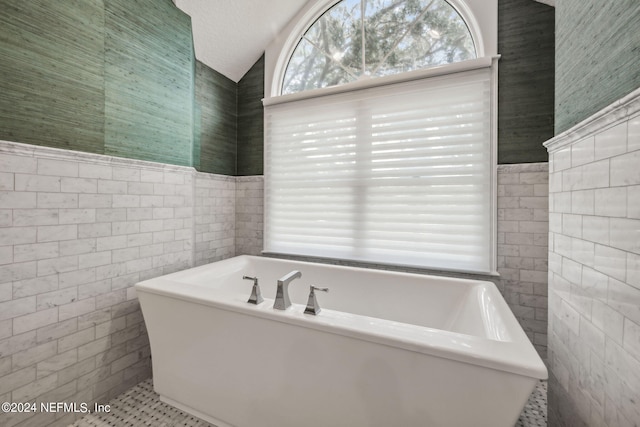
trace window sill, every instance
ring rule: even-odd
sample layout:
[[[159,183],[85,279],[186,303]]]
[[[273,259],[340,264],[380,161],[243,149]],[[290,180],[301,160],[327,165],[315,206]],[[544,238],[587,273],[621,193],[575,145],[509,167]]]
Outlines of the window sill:
[[[476,280],[483,280],[495,282],[500,278],[499,272],[473,272],[457,270],[451,270],[430,268],[412,265],[391,264],[343,259],[321,257],[281,253],[265,251],[261,251],[261,256],[273,258],[287,259],[299,261],[364,268],[402,272],[417,274],[451,277],[462,278]]]

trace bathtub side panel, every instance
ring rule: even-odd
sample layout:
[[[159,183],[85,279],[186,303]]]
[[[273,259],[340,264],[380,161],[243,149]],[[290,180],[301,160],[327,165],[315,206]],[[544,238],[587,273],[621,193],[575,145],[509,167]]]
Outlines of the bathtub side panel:
[[[234,427],[296,427],[301,425],[366,426],[463,426],[512,427],[537,380],[529,378],[306,328],[219,309],[153,294],[138,292],[149,334],[153,359],[154,387],[160,395]]]

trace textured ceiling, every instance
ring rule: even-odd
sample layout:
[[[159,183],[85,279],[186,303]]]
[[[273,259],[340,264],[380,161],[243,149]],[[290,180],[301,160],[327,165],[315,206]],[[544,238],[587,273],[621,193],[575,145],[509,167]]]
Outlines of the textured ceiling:
[[[293,17],[308,0],[174,0],[175,5],[191,16],[196,58],[203,63],[224,75],[235,82],[239,81],[243,76],[258,59],[275,36]]]

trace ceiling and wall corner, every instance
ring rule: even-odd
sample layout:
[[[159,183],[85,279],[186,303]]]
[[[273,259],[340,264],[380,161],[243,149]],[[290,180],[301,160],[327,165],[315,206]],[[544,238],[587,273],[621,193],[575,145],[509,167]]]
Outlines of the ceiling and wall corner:
[[[195,54],[198,60],[237,83],[261,56],[267,47],[287,25],[304,7],[308,6],[309,0],[278,0],[269,2],[250,0],[218,1],[204,0],[171,0],[179,9],[191,16]],[[555,0],[531,0],[551,6],[555,6]]]
[[[191,16],[196,58],[203,63],[237,83],[262,55],[268,45],[288,22],[292,19],[308,0],[279,0],[270,2],[250,0],[218,1],[203,0],[173,0],[174,4],[184,12]]]

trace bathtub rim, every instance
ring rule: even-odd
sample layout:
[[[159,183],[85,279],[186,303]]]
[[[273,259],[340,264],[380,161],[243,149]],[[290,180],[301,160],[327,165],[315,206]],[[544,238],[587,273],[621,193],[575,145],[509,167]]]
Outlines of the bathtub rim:
[[[508,316],[510,341],[502,341],[471,335],[326,309],[318,316],[303,314],[305,305],[295,303],[286,311],[272,309],[273,299],[267,298],[259,305],[247,304],[245,295],[176,280],[181,274],[211,268],[211,264],[201,266],[140,282],[135,285],[136,292],[148,293],[181,300],[218,309],[261,318],[269,321],[273,321],[370,342],[501,371],[543,380],[548,378],[547,368],[501,296],[497,303],[502,315]],[[472,282],[488,287],[499,293],[494,283],[487,281],[441,277],[446,280]],[[421,274],[378,270],[393,276],[400,275],[420,278],[426,276]],[[330,268],[372,271],[359,267],[329,265]],[[224,262],[242,257],[264,259],[266,257],[242,255],[217,262]],[[314,262],[282,260],[299,264],[320,265]],[[440,280],[440,276],[428,276]]]

